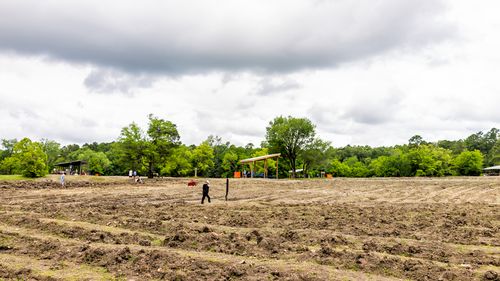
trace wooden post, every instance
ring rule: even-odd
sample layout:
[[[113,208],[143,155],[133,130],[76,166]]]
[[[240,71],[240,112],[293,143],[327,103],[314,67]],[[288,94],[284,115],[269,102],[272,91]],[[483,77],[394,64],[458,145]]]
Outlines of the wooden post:
[[[278,179],[278,163],[279,157],[275,158],[277,159],[276,162],[276,179]]]
[[[268,166],[267,159],[265,159],[264,162],[264,178],[267,178],[268,170]]]

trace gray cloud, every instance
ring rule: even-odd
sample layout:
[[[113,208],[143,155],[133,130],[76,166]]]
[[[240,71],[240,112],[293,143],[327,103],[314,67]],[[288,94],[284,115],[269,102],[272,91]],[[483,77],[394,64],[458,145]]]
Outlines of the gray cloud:
[[[271,79],[267,78],[263,78],[260,82],[258,86],[255,91],[255,94],[259,96],[266,96],[279,92],[284,92],[289,90],[300,89],[301,85],[297,82],[293,80],[287,79],[287,80],[275,82]]]
[[[10,116],[14,118],[19,118],[36,119],[40,118],[40,117],[35,111],[25,108],[11,108],[13,109],[8,109]]]
[[[96,69],[91,71],[84,81],[84,85],[93,92],[105,94],[120,93],[131,95],[134,89],[141,88],[150,88],[154,82],[154,77],[142,75],[133,75],[110,69]]]
[[[184,1],[99,1],[95,0],[79,1],[25,1],[7,0],[0,3],[0,49],[28,55],[42,55],[75,63],[89,64],[131,73],[158,73],[172,75],[195,73],[207,71],[238,71],[245,70],[271,72],[289,72],[298,70],[330,67],[342,63],[371,57],[399,48],[418,48],[448,38],[454,29],[438,19],[445,9],[441,1],[402,1],[398,0],[362,1],[317,1],[297,0],[259,1],[225,0],[216,2],[190,0]],[[120,79],[98,71],[87,78],[85,84],[96,91],[123,90]]]
[[[400,109],[400,104],[403,99],[404,94],[402,92],[394,90],[389,95],[377,98],[375,96],[371,96],[357,100],[342,116],[345,119],[351,119],[358,123],[372,125],[387,123],[395,119]]]

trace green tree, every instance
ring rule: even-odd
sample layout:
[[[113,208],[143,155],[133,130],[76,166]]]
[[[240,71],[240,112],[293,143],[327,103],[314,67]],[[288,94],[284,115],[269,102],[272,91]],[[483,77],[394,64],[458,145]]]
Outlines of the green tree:
[[[19,164],[17,160],[18,159],[13,158],[12,156],[15,144],[18,142],[17,139],[2,139],[1,141],[1,145],[4,149],[0,151],[0,174],[13,174],[18,173],[19,168]]]
[[[214,155],[213,148],[206,142],[202,142],[200,145],[195,148],[192,152],[192,156],[191,160],[192,160],[193,167],[197,169],[198,175],[207,176],[209,171],[213,167],[214,163],[213,161]]]
[[[369,175],[370,171],[366,165],[358,160],[356,156],[352,156],[344,161],[343,164],[348,166],[349,168],[349,174],[346,176],[355,177],[366,177]]]
[[[147,132],[147,139],[145,153],[145,157],[148,167],[148,177],[153,177],[154,172],[160,172],[160,170],[164,164],[166,159],[173,148],[177,147],[180,143],[179,141],[180,137],[176,125],[169,121],[158,118],[151,114],[148,116],[149,120],[149,124]]]
[[[80,147],[78,144],[68,144],[70,145],[63,146],[60,150],[59,156],[55,162],[65,162],[75,160],[75,159],[70,158],[73,156],[79,151]]]
[[[47,173],[47,155],[43,151],[42,145],[37,142],[32,142],[29,138],[25,138],[14,145],[12,157],[17,161],[19,166],[19,170],[23,176],[32,178],[45,176]]]
[[[7,157],[1,161],[0,162],[0,174],[18,174],[20,170],[20,164],[17,158],[10,156],[8,157]]]
[[[214,152],[214,164],[208,173],[208,177],[221,177],[223,174],[226,175],[226,172],[223,165],[224,157],[230,146],[229,142],[222,143],[222,138],[218,136],[214,136],[210,135],[206,141],[212,148]]]
[[[107,157],[105,153],[101,152],[97,152],[92,150],[88,148],[83,148],[80,152],[76,158],[80,160],[86,160],[88,167],[88,172],[93,175],[96,174],[104,175],[111,164],[111,161]]]
[[[284,117],[280,116],[271,121],[266,129],[266,141],[271,153],[278,152],[282,154],[282,155],[288,162],[292,171],[292,177],[295,178],[296,174],[295,175],[297,159],[302,151],[313,142],[315,135],[315,127],[309,119],[305,118]]]
[[[8,157],[12,156],[13,152],[13,149],[16,143],[18,142],[17,139],[2,139],[1,141],[1,145],[4,149],[0,151],[0,161]]]
[[[445,149],[433,146],[434,145],[422,145],[410,149],[407,156],[411,167],[412,175],[419,176],[442,176],[451,174],[450,161],[451,163],[451,152]]]
[[[334,159],[330,164],[327,171],[333,175],[335,177],[346,177],[350,176],[351,172],[351,168],[346,164],[341,162],[337,159]]]
[[[374,176],[381,177],[393,177],[408,176],[412,176],[410,162],[404,150],[400,148],[395,148],[389,156],[381,156],[377,158],[370,162],[369,167],[371,172]]]
[[[416,147],[422,144],[426,144],[426,143],[423,138],[419,135],[414,135],[409,139],[408,144],[411,147]]]
[[[498,139],[496,143],[487,155],[487,165],[490,166],[500,165],[500,139]]]
[[[122,167],[121,174],[125,174],[129,169],[136,170],[142,172],[143,161],[142,160],[145,154],[146,142],[144,134],[138,125],[132,122],[129,126],[122,128],[121,133],[118,140],[115,144],[112,149],[117,157],[118,166]]]
[[[330,147],[330,142],[323,141],[320,139],[315,139],[313,142],[306,146],[304,150],[301,151],[302,166],[304,171],[305,175],[309,174],[309,171],[313,169],[325,170],[328,163],[328,157],[327,151]]]
[[[224,170],[224,175],[227,176],[232,176],[232,172],[236,171],[237,170],[239,166],[238,162],[240,159],[237,152],[230,148],[224,155],[223,158],[222,162],[222,166]]]
[[[60,156],[60,152],[61,148],[60,149],[60,144],[55,141],[46,139],[41,139],[40,143],[41,142],[44,153],[47,155],[47,161],[46,166],[47,164],[48,171],[52,171],[56,162]]]
[[[164,167],[160,170],[162,175],[173,176],[188,176],[194,174],[193,166],[191,161],[192,157],[192,153],[188,147],[184,145],[180,145],[179,147],[173,149],[172,153],[166,159]]]
[[[495,128],[491,128],[488,132],[484,133],[480,131],[479,133],[473,134],[466,138],[464,142],[466,147],[468,151],[479,150],[483,155],[487,155],[496,143],[499,137],[499,129]]]
[[[459,154],[453,161],[453,168],[457,175],[470,176],[476,176],[480,175],[482,171],[483,161],[483,156],[479,150],[475,150],[473,151],[465,151]]]

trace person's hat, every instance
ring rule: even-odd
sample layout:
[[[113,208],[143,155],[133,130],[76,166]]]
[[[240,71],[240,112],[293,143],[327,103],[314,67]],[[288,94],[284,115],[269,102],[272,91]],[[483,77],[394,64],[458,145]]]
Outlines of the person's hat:
[[[206,180],[206,183],[209,184],[209,180]]]

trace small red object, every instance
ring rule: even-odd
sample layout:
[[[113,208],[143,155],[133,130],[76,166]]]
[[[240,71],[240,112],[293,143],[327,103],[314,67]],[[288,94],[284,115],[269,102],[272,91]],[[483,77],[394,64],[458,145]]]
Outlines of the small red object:
[[[196,186],[197,184],[197,182],[193,180],[192,180],[190,181],[189,181],[187,185],[188,185],[188,187]]]

